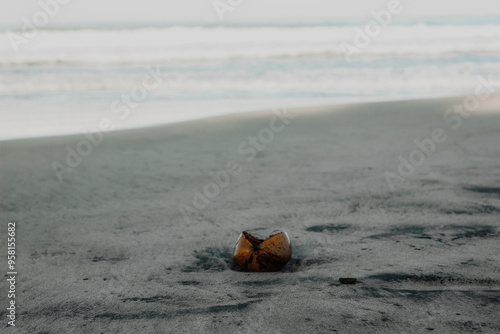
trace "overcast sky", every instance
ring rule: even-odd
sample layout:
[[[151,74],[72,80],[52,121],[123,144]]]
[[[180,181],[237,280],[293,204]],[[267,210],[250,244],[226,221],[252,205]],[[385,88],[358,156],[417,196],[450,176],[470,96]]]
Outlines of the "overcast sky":
[[[61,5],[60,11],[50,21],[51,25],[87,23],[92,22],[142,22],[175,21],[219,21],[213,6],[214,0],[63,0],[69,4]],[[379,10],[387,7],[388,0],[350,0],[346,1],[328,0],[242,0],[240,5],[236,7],[234,11],[226,13],[225,19],[230,21],[249,20],[280,21],[286,20],[301,21],[342,19],[367,20],[371,10]],[[404,8],[402,13],[398,15],[398,19],[406,19],[445,16],[500,16],[500,0],[399,0]],[[39,2],[49,2],[58,0],[0,0],[0,25],[22,26],[21,17],[31,18],[40,8]],[[239,0],[217,0],[226,3],[238,3]]]

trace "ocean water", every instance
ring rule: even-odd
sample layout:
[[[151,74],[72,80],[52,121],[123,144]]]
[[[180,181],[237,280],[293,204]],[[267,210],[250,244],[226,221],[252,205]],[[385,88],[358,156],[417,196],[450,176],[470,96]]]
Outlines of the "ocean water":
[[[179,25],[125,26],[43,29],[15,54],[8,40],[9,30],[0,30],[0,139],[62,135],[96,130],[103,118],[111,119],[116,129],[121,129],[177,122],[223,114],[256,110],[358,102],[447,96],[473,93],[480,76],[500,79],[500,22],[416,22],[383,27],[381,33],[347,60],[340,47],[344,43],[354,45],[355,27],[360,25],[345,23],[299,24]],[[155,87],[144,88],[144,82]]]

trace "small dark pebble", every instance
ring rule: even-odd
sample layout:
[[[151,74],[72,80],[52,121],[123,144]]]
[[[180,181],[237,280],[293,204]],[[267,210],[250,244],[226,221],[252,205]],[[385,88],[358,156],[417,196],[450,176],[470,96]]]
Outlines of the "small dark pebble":
[[[83,278],[83,280],[89,280],[89,278]]]
[[[108,280],[106,279],[108,278],[103,278],[104,281]]]
[[[433,331],[435,329],[433,328],[427,327],[426,329],[430,331]]]
[[[339,278],[340,283],[345,284],[355,284],[357,281],[357,279],[355,278]]]

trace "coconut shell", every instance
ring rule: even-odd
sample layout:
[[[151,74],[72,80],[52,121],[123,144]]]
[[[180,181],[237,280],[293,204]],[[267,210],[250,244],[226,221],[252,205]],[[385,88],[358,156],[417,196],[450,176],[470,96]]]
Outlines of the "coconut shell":
[[[261,272],[279,271],[287,264],[291,257],[292,253],[292,248],[290,240],[286,232],[277,231],[264,240],[254,237],[249,232],[244,231],[239,237],[235,247],[233,258],[235,262],[242,268],[250,271]]]

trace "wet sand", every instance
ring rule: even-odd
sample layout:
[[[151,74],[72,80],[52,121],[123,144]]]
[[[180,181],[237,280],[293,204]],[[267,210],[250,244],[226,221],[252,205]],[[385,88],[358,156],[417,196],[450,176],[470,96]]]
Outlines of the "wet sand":
[[[457,127],[458,119],[443,119],[446,110],[465,98],[358,104],[288,111],[296,117],[278,117],[270,111],[219,117],[159,127],[104,133],[102,142],[59,180],[52,166],[54,161],[67,166],[68,148],[85,150],[84,135],[0,142],[0,216],[3,228],[0,246],[6,250],[6,222],[17,222],[17,326],[8,332],[31,333],[328,333],[333,332],[388,333],[423,333],[500,332],[500,227],[500,97],[491,97]],[[243,229],[264,236],[277,229],[288,232],[293,244],[293,258],[281,273],[250,273],[239,270],[231,260],[233,246]],[[401,167],[404,177],[399,172],[401,158],[423,164]],[[340,284],[339,277],[357,277],[357,284]],[[6,327],[6,303],[0,313]],[[1,285],[2,297],[7,294],[7,283]],[[421,150],[414,140],[426,143]]]

